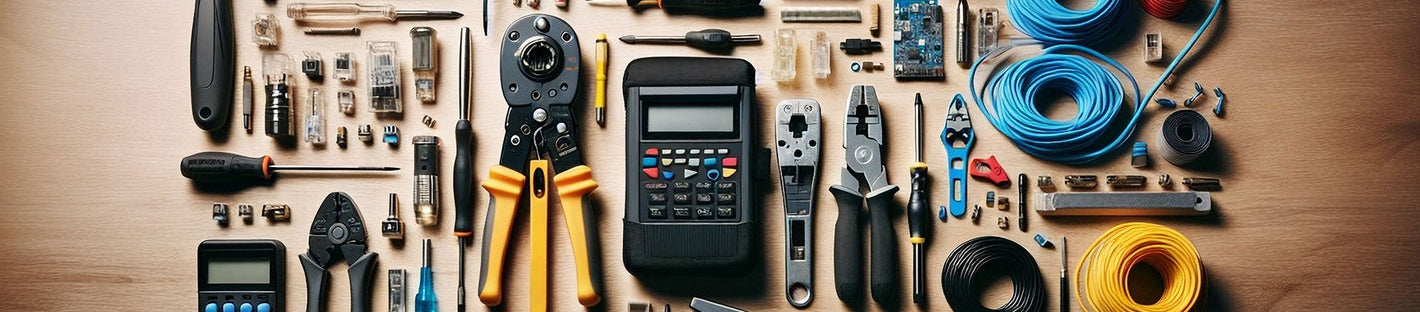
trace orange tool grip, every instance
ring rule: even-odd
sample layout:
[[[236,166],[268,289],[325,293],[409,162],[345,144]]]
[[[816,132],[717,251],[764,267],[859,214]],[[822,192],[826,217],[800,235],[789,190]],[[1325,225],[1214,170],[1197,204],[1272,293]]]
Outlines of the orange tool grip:
[[[503,266],[513,221],[526,177],[517,171],[503,166],[495,166],[490,169],[489,178],[482,185],[490,195],[490,205],[485,222],[478,294],[480,301],[489,306],[496,306],[501,304],[502,295],[501,288]]]
[[[528,187],[530,191],[529,202],[530,215],[531,257],[532,255],[530,289],[531,311],[539,312],[548,310],[548,250],[549,244],[548,213],[548,173],[549,161],[540,159],[529,162],[530,179]]]
[[[577,297],[582,306],[591,307],[600,303],[602,291],[600,250],[596,236],[596,219],[585,201],[585,195],[596,189],[599,185],[592,179],[590,167],[579,165],[556,175],[554,179],[563,211],[574,255],[577,275]]]

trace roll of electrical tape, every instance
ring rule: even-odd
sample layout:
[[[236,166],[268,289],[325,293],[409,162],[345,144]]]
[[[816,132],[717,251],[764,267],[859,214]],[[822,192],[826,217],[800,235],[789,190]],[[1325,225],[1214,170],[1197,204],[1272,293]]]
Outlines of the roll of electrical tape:
[[[1185,165],[1192,162],[1198,158],[1210,148],[1213,137],[1212,129],[1203,115],[1193,110],[1178,110],[1168,116],[1164,121],[1157,145],[1162,146],[1159,150],[1162,158],[1175,165]]]

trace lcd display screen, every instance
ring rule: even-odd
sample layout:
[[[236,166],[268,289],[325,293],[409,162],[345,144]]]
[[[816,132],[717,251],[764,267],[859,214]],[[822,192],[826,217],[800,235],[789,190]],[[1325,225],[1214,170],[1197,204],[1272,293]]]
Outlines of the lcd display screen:
[[[659,132],[664,133],[670,132],[685,133],[710,132],[727,133],[735,132],[735,110],[734,103],[701,103],[679,104],[657,103],[646,108],[646,131],[653,133]]]
[[[270,277],[271,262],[265,259],[213,259],[208,262],[207,275],[207,282],[210,284],[267,284],[271,282]]]

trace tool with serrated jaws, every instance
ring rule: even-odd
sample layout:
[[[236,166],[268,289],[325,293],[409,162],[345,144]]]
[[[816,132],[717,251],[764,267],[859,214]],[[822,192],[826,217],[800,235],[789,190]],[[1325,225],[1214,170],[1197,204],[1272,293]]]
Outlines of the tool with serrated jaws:
[[[298,257],[303,269],[307,286],[307,312],[324,312],[331,274],[326,270],[338,260],[344,260],[349,266],[347,270],[350,283],[351,297],[350,312],[371,312],[371,294],[378,254],[368,251],[367,232],[358,208],[350,197],[342,192],[332,192],[325,198],[316,213],[309,232],[309,250]]]
[[[854,85],[847,105],[844,129],[845,167],[841,169],[840,184],[831,186],[830,190],[839,206],[839,213],[835,231],[834,260],[836,289],[840,299],[849,302],[856,302],[861,295],[862,277],[862,247],[859,217],[866,199],[871,218],[871,291],[873,299],[881,304],[891,302],[896,296],[898,282],[897,249],[890,217],[894,194],[899,190],[898,186],[888,184],[883,162],[885,155],[882,114],[873,86]],[[866,194],[859,192],[863,185],[867,188]]]
[[[814,225],[813,216],[815,193],[817,187],[818,165],[821,154],[821,110],[818,102],[811,99],[793,99],[780,102],[776,108],[775,136],[785,211],[785,273],[786,297],[790,304],[797,308],[807,308],[812,302],[814,296],[813,285],[813,241]],[[803,289],[803,298],[795,297],[795,289]]]
[[[957,94],[949,104],[947,116],[941,136],[941,140],[947,153],[948,161],[948,169],[950,181],[949,188],[950,215],[959,218],[965,215],[966,209],[967,186],[966,181],[967,174],[966,161],[975,138],[975,134],[970,122],[969,111],[961,95]],[[948,210],[939,208],[938,218],[943,221],[947,220]]]
[[[504,36],[500,57],[502,86],[515,86],[501,89],[508,108],[503,145],[498,165],[490,169],[490,177],[481,184],[491,194],[484,230],[478,296],[485,305],[496,306],[502,303],[503,272],[508,244],[516,211],[531,172],[534,183],[547,183],[536,179],[550,177],[562,206],[571,242],[577,275],[577,298],[582,305],[590,307],[600,303],[602,296],[600,253],[595,227],[597,222],[584,197],[599,186],[591,177],[591,169],[584,164],[571,105],[578,99],[581,78],[580,49],[574,30],[564,21],[551,15],[533,14],[514,21],[505,32],[521,34],[516,36]],[[528,158],[536,153],[540,160],[544,151],[547,159],[532,163]],[[551,165],[546,167],[533,168],[532,164]],[[540,191],[534,188],[534,197]]]

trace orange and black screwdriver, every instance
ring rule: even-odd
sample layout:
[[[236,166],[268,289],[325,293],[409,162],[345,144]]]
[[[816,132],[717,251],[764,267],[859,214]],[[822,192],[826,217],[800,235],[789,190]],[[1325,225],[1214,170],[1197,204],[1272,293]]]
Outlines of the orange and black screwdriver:
[[[272,178],[274,171],[287,170],[332,171],[397,171],[399,167],[357,166],[296,165],[275,165],[270,156],[250,157],[224,152],[209,152],[198,153],[183,158],[180,164],[181,172],[183,176],[198,182],[234,182],[248,180],[267,180]]]

